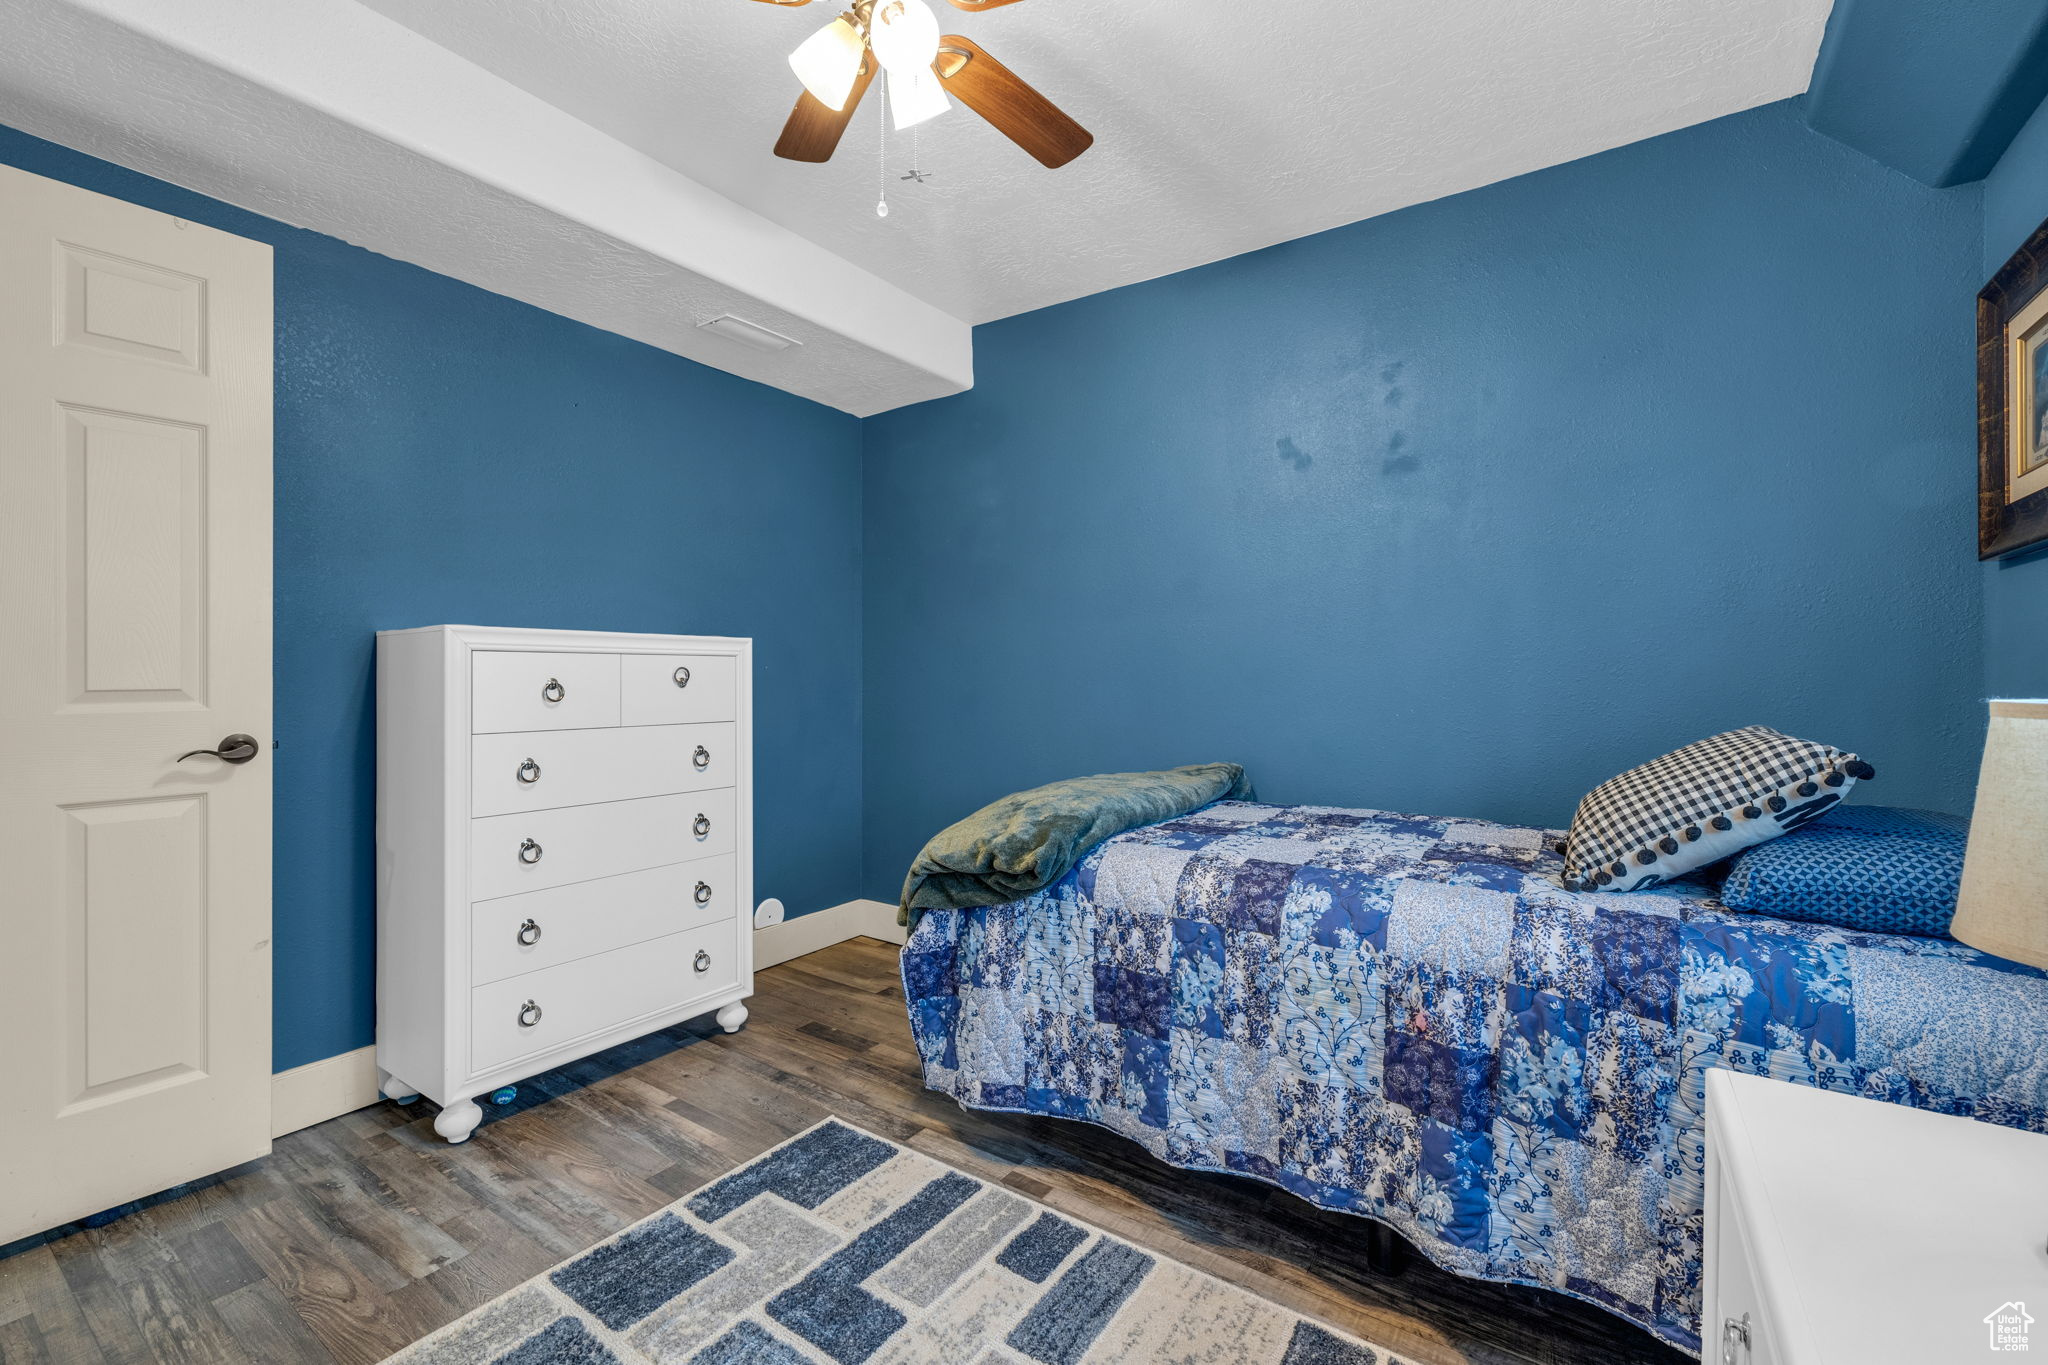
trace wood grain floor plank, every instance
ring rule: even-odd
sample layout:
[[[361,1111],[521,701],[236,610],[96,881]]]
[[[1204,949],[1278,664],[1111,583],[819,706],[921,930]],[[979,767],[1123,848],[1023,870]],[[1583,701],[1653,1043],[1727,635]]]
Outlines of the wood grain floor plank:
[[[89,1231],[48,1244],[62,1275],[99,1351],[106,1359],[145,1361],[153,1355],[128,1307],[127,1298],[99,1258]]]
[[[444,1292],[443,1283],[432,1276],[412,1283],[386,1297],[379,1306],[380,1315],[396,1333],[409,1342],[418,1340],[467,1311],[461,1303]]]
[[[545,1184],[550,1201],[571,1206],[588,1218],[605,1224],[604,1236],[665,1202],[630,1170],[612,1161],[603,1147],[586,1141],[575,1118],[557,1106],[544,1106],[519,1114],[481,1131],[463,1146],[484,1143],[508,1164],[526,1168]]]
[[[790,1086],[750,1087],[739,1100],[702,1093],[679,1097],[668,1106],[699,1124],[725,1133],[727,1150],[741,1151],[747,1161],[831,1116],[831,1109],[819,1096]]]
[[[262,1159],[232,1170],[213,1183],[202,1187],[186,1198],[168,1202],[153,1208],[159,1230],[166,1236],[208,1222],[216,1222],[290,1192],[290,1183],[271,1160]]]
[[[466,1249],[428,1219],[394,1199],[377,1197],[364,1188],[388,1194],[359,1164],[323,1135],[316,1134],[279,1152],[276,1159],[293,1167],[295,1187],[327,1225],[342,1230],[367,1247],[383,1265],[389,1265],[409,1281],[421,1279],[466,1254]]]
[[[400,1285],[382,1284],[365,1277],[348,1251],[294,1199],[276,1199],[241,1213],[229,1226],[294,1312],[332,1358],[346,1365],[374,1365],[414,1338],[402,1333],[389,1309],[392,1294],[411,1281],[400,1277]]]
[[[147,1358],[169,1365],[266,1365],[245,1355],[211,1302],[180,1263],[149,1265],[125,1285],[128,1308],[150,1350]]]
[[[906,1113],[895,1093],[902,1085],[899,1075],[865,1060],[866,1054],[836,1054],[770,1023],[750,1040],[749,1048],[734,1055],[733,1070],[748,1078],[741,1083],[801,1086],[840,1117],[892,1140],[905,1141],[922,1126],[920,1118]]]
[[[413,1152],[465,1196],[493,1210],[540,1243],[567,1257],[601,1240],[625,1224],[618,1215],[575,1188],[554,1185],[549,1178],[488,1138],[490,1129],[454,1148],[433,1137],[430,1144]]]
[[[885,969],[878,970],[869,954],[857,950],[852,952],[830,951],[792,960],[788,965],[792,968],[791,977],[810,988],[820,981],[826,981],[872,995],[899,982],[894,962],[890,962]]]
[[[48,1365],[50,1358],[45,1350],[34,1316],[30,1314],[16,1317],[0,1323],[0,1365]]]
[[[33,1309],[32,1298],[38,1266],[30,1258],[39,1250],[48,1261],[47,1245],[0,1260],[0,1326],[31,1315]]]
[[[669,1107],[676,1097],[627,1073],[596,1084],[573,1096],[573,1102],[616,1131],[627,1133],[663,1158],[659,1170],[666,1171],[702,1152],[709,1130]]]
[[[411,1106],[401,1106],[387,1103],[377,1104],[340,1117],[330,1126],[337,1135],[344,1134],[366,1149],[392,1128],[401,1127],[425,1115],[431,1106],[416,1100]]]
[[[505,1291],[506,1286],[519,1284],[553,1267],[563,1258],[531,1238],[487,1208],[477,1207],[450,1221],[446,1230],[470,1248],[469,1255],[436,1271],[431,1277],[439,1294],[452,1307],[451,1318],[474,1309]]]
[[[447,1222],[476,1206],[475,1198],[434,1164],[428,1152],[389,1143],[378,1150],[369,1151],[355,1158],[365,1178],[405,1207],[445,1228]]]
[[[647,1135],[654,1131],[639,1121],[624,1115],[600,1093],[593,1093],[593,1086],[564,1091],[544,1112],[546,1121],[580,1142],[587,1150],[603,1154],[608,1163],[639,1177],[672,1166],[674,1157],[661,1142],[650,1141]]]
[[[742,1159],[727,1150],[725,1136],[715,1128],[702,1125],[671,1107],[676,1097],[662,1088],[641,1082],[637,1076],[622,1079],[629,1088],[619,1091],[621,1095],[660,1112],[649,1119],[675,1132],[680,1140],[674,1164],[666,1170],[648,1177],[648,1182],[665,1191],[673,1190],[673,1182],[684,1177],[678,1172],[702,1172],[704,1182],[716,1178]]]
[[[41,1348],[51,1361],[64,1365],[102,1360],[101,1353],[49,1243],[0,1261],[0,1275],[11,1285],[10,1297],[16,1296],[26,1311],[14,1316],[34,1316]]]
[[[174,1251],[168,1246],[153,1208],[145,1208],[100,1227],[87,1229],[80,1235],[91,1245],[96,1263],[118,1284],[126,1284],[176,1259]]]
[[[856,1054],[868,1052],[876,1046],[876,1040],[859,1036],[823,1023],[814,1021],[801,1026],[797,1031],[807,1036],[817,1038],[834,1045],[847,1052]]]
[[[276,1284],[266,1278],[215,1300],[214,1308],[233,1333],[238,1346],[251,1361],[267,1365],[335,1365],[335,1359],[286,1300]]]
[[[169,1245],[197,1289],[209,1302],[264,1279],[263,1271],[224,1224],[215,1221],[169,1237]]]

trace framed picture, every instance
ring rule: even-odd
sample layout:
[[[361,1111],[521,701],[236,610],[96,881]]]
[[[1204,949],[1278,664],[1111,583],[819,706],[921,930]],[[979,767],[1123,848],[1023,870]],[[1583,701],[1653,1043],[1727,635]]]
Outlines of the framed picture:
[[[1997,558],[2048,543],[2048,223],[2044,223],[1995,275],[1978,296],[1979,559]]]

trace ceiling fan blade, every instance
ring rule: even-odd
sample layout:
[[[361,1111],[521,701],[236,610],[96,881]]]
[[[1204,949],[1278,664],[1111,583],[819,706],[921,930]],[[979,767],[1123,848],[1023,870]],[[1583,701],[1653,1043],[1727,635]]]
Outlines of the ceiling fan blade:
[[[864,55],[861,70],[856,77],[843,109],[836,112],[806,91],[801,93],[774,149],[776,156],[797,161],[821,163],[829,160],[879,66],[871,53]]]
[[[809,3],[809,0],[762,0],[762,2],[781,6],[792,7],[800,6]],[[1008,3],[1012,0],[996,0],[997,3]]]
[[[1093,135],[970,40],[952,34],[941,38],[939,55],[932,66],[947,93],[960,100],[1048,168],[1059,168],[1091,147]]]
[[[1017,2],[1017,0],[948,0],[954,7],[964,11],[973,12],[990,9]],[[789,0],[780,0],[785,3]]]

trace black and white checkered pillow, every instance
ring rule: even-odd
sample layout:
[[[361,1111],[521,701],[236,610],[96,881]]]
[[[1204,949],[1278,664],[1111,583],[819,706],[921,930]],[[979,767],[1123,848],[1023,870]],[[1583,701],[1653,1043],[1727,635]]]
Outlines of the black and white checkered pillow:
[[[1581,801],[1564,844],[1563,885],[1572,890],[1630,891],[1652,886],[1798,828],[1841,800],[1857,780],[1874,776],[1874,770],[1855,755],[1751,725],[1698,741],[1611,779],[1592,790]]]

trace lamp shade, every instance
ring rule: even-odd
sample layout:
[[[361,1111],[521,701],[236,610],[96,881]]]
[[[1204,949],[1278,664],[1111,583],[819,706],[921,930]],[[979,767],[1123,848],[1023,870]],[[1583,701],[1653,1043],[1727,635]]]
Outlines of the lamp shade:
[[[1996,956],[2038,967],[2048,967],[2048,700],[1993,700],[1956,912],[1950,931],[1956,939]]]
[[[833,111],[843,110],[862,65],[867,39],[843,17],[816,32],[790,55],[790,65],[809,93]]]
[[[888,84],[888,92],[895,129],[901,131],[926,121],[949,110],[950,104],[935,73],[928,69],[913,74],[909,79],[900,78],[891,73]]]
[[[938,55],[941,36],[937,19],[921,0],[883,0],[873,11],[869,35],[877,58],[895,80],[904,80],[929,67]]]

